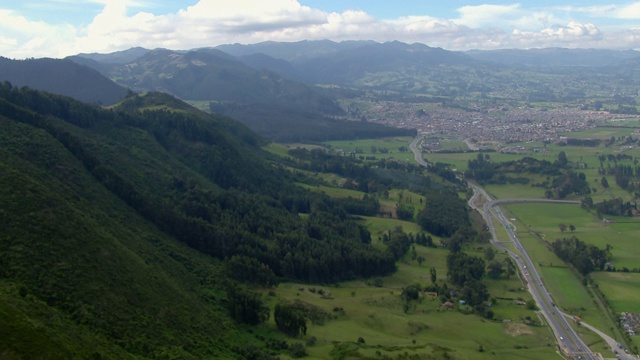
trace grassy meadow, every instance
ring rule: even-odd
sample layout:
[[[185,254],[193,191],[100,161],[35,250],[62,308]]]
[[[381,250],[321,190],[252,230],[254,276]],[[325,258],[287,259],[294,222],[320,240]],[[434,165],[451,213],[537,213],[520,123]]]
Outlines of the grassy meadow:
[[[393,158],[405,161],[413,161],[414,157],[413,153],[408,150],[409,144],[413,141],[413,137],[389,137],[391,138],[375,139],[349,140],[341,141],[328,141],[323,144],[328,147],[333,151],[338,151],[342,150],[346,153],[356,152],[357,156],[371,157],[372,156],[378,159]],[[404,147],[408,149],[402,153],[399,148]],[[385,153],[380,152],[379,149],[385,149],[389,151]],[[375,148],[376,152],[371,151]]]
[[[612,246],[612,261],[617,268],[624,266],[636,267],[640,249],[634,245],[640,230],[635,219],[617,223],[604,223],[591,213],[575,205],[533,204],[513,204],[503,209],[516,219],[515,223],[519,238],[528,251],[543,279],[545,285],[557,303],[568,313],[579,316],[588,323],[613,336],[617,334],[610,328],[614,326],[583,285],[582,278],[566,266],[545,244],[559,238],[575,236],[581,240],[602,248],[608,244]],[[601,288],[615,314],[624,311],[636,312],[640,311],[636,301],[640,296],[640,278],[639,274],[616,272],[595,272],[591,274],[595,285]],[[562,232],[559,226],[560,222],[574,225],[577,230]]]
[[[515,299],[524,301],[532,299],[518,276],[499,280],[485,279],[494,303],[492,308],[496,319],[510,319],[509,323],[488,320],[476,315],[466,315],[463,308],[444,310],[436,298],[425,295],[405,313],[400,296],[403,287],[413,284],[430,285],[429,268],[436,268],[439,282],[446,280],[446,250],[415,246],[417,254],[426,259],[421,265],[407,258],[399,263],[398,272],[382,279],[382,286],[373,286],[373,279],[341,283],[322,287],[330,299],[311,292],[309,285],[286,283],[279,286],[270,300],[273,304],[280,299],[298,299],[319,306],[334,317],[323,324],[312,324],[302,342],[312,336],[317,339],[316,345],[306,347],[312,359],[410,355],[443,357],[447,354],[458,359],[497,358],[547,359],[555,356],[555,344],[548,328],[524,325],[523,318],[536,318],[535,313],[515,304]],[[639,268],[640,249],[633,240],[640,238],[639,220],[634,218],[612,218],[605,223],[594,214],[575,205],[531,203],[500,206],[516,227],[517,235],[526,248],[552,297],[563,310],[612,335],[614,326],[583,285],[583,280],[549,249],[548,243],[564,237],[576,236],[581,240],[599,247],[612,246],[612,261],[617,268]],[[640,157],[640,150],[623,148],[619,146],[579,147],[537,143],[522,143],[527,150],[519,154],[488,153],[493,162],[516,160],[526,156],[552,161],[556,160],[560,151],[564,151],[572,164],[580,164],[594,192],[591,196],[597,202],[615,197],[630,198],[629,193],[619,188],[611,175],[608,190],[602,187],[597,169],[600,165],[598,155],[623,153]],[[604,293],[614,311],[640,311],[640,275],[632,273],[595,272],[591,275],[595,283]],[[413,162],[412,153],[400,153],[397,149],[410,143],[412,138],[391,138],[383,140],[366,140],[326,143],[332,150],[359,151],[365,156],[392,156]],[[544,177],[534,175],[530,184],[489,185],[484,188],[495,198],[544,198],[544,189],[530,185],[544,181]],[[379,239],[389,230],[400,226],[409,234],[423,231],[415,222],[379,217],[362,217],[360,221],[371,231],[374,246],[385,247]],[[392,189],[387,197],[379,199],[383,210],[394,209],[397,203],[412,203],[418,212],[421,208],[421,195]],[[631,125],[618,124],[570,134],[580,138],[603,138],[626,136],[631,130],[622,126],[640,125],[630,121]],[[476,157],[477,153],[431,153],[423,155],[428,161],[449,163],[460,172],[466,169],[467,161]],[[305,186],[314,191],[321,191],[332,197],[362,197],[365,193],[339,188],[340,179],[324,174],[323,180],[335,186]],[[577,329],[593,350],[611,356],[600,338],[587,330]],[[269,151],[286,155],[287,146],[274,145]],[[390,149],[390,154],[370,153],[372,147]],[[560,223],[575,226],[575,231],[560,231]],[[500,226],[496,231],[500,239],[509,239]],[[446,142],[450,151],[464,142]],[[497,253],[496,259],[501,260],[506,255]],[[434,236],[434,242],[439,245],[441,239]],[[357,343],[360,336],[365,343]]]
[[[268,297],[273,305],[280,299],[297,299],[317,306],[333,316],[322,324],[310,324],[306,335],[301,342],[313,337],[317,338],[316,345],[306,347],[311,359],[340,358],[337,354],[342,353],[347,358],[387,356],[395,356],[403,354],[443,358],[445,353],[455,359],[513,359],[546,359],[554,356],[555,348],[550,331],[545,326],[529,326],[522,322],[527,317],[536,319],[535,312],[515,304],[515,299],[530,300],[530,295],[522,289],[522,282],[515,276],[508,280],[494,280],[486,282],[491,292],[499,297],[492,308],[498,320],[491,321],[474,314],[464,314],[465,307],[457,305],[455,309],[444,309],[437,297],[422,295],[405,313],[400,295],[403,287],[412,284],[428,285],[430,281],[429,268],[434,267],[437,273],[438,282],[446,280],[446,250],[416,246],[417,254],[426,258],[422,265],[408,259],[399,263],[399,270],[391,276],[383,278],[381,286],[374,286],[372,280],[361,280],[320,287],[294,283],[281,284],[276,290],[274,297]],[[325,296],[317,294],[321,287]],[[358,338],[362,338],[365,343],[358,343]],[[510,319],[510,323],[501,320]]]

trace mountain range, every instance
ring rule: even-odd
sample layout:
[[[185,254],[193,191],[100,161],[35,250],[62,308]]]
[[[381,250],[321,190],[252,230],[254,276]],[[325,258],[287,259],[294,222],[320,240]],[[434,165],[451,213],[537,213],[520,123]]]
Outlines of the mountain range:
[[[628,109],[628,99],[636,93],[636,86],[640,83],[637,51],[625,51],[553,48],[549,49],[479,51],[455,52],[416,43],[357,41],[303,41],[292,43],[268,42],[250,45],[235,44],[189,50],[145,49],[140,47],[108,54],[81,54],[64,59],[0,60],[0,78],[19,86],[27,86],[70,96],[83,101],[109,105],[123,99],[130,90],[135,92],[162,91],[189,102],[204,110],[232,116],[263,136],[276,141],[291,142],[402,135],[412,135],[408,129],[394,129],[364,121],[345,121],[349,116],[336,100],[367,96],[375,98],[405,101],[432,102],[491,99],[509,101],[562,101],[584,106],[597,97],[608,108]]]
[[[79,65],[69,60],[51,59],[39,59],[13,60],[0,57],[0,81],[8,81],[17,86],[27,86],[37,89],[72,97],[85,102],[107,105],[111,105],[123,99],[127,93],[127,88],[116,84],[103,76],[97,71],[88,67]]]

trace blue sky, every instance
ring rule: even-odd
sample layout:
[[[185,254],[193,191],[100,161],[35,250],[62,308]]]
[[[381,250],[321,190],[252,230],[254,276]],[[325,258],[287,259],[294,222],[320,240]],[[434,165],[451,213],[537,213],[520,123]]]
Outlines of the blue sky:
[[[134,47],[185,49],[229,43],[252,43],[264,41],[289,41],[329,39],[336,41],[361,40],[418,42],[451,50],[554,47],[587,48],[640,49],[640,1],[553,1],[411,0],[107,0],[22,0],[0,5],[0,55],[13,58],[38,57],[62,57],[83,52],[110,52]]]

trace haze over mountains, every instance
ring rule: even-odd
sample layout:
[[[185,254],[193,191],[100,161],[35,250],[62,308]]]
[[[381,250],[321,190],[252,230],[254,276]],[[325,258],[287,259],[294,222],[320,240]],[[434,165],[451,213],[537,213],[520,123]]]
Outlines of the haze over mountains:
[[[88,67],[80,66],[70,60],[48,59],[11,60],[0,56],[0,79],[8,81],[17,86],[26,86],[42,90],[73,97],[81,101],[106,105],[111,105],[123,99],[127,93],[127,89],[114,83],[103,76],[97,71]]]
[[[188,51],[148,50],[137,48],[108,55],[82,54],[70,59],[93,67],[119,84],[137,90],[158,90],[167,91],[186,100],[206,100],[226,104],[249,104],[258,101],[310,112],[341,116],[341,109],[333,102],[337,90],[338,97],[345,98],[368,91],[386,92],[386,96],[440,101],[440,97],[490,97],[523,101],[539,99],[541,94],[548,93],[549,101],[571,97],[578,102],[595,95],[603,85],[610,93],[625,97],[634,92],[632,85],[638,82],[633,61],[640,56],[637,51],[627,51],[553,48],[548,49],[477,51],[458,52],[435,48],[422,44],[407,44],[399,42],[378,43],[370,41],[302,41],[293,43],[268,42],[250,45],[233,44]],[[582,90],[575,88],[577,82],[583,83]],[[559,87],[554,80],[558,78],[562,79]],[[584,92],[583,99],[574,94]],[[324,89],[316,88],[316,84],[322,84]]]
[[[375,98],[420,102],[439,102],[460,99],[495,99],[523,101],[570,101],[588,107],[589,99],[599,97],[612,108],[625,106],[639,83],[638,51],[625,51],[551,48],[547,49],[454,52],[419,44],[407,44],[399,42],[378,43],[371,41],[303,41],[293,43],[268,42],[250,45],[233,44],[190,50],[145,49],[139,47],[110,54],[80,54],[63,60],[39,59],[20,61],[1,59],[0,76],[16,85],[23,85],[70,96],[83,101],[109,105],[123,99],[129,89],[136,92],[161,91],[198,105],[202,109],[232,116],[267,138],[282,141],[317,141],[367,136],[371,137],[410,133],[360,121],[343,122],[345,119],[363,120],[346,113],[347,106],[338,104],[337,99],[347,99],[375,92]]]

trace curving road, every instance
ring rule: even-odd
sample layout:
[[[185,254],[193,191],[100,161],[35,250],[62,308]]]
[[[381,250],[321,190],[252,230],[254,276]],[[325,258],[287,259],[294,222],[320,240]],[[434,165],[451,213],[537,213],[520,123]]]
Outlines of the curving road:
[[[523,279],[541,312],[546,319],[556,337],[557,342],[561,350],[567,357],[575,359],[602,359],[599,355],[593,353],[577,334],[569,324],[563,313],[559,310],[545,287],[541,277],[537,272],[533,262],[515,234],[513,228],[498,206],[501,204],[516,203],[539,202],[576,205],[581,203],[576,201],[540,199],[513,199],[493,200],[485,190],[473,184],[468,184],[473,190],[473,195],[469,201],[469,206],[482,214],[492,236],[491,242],[495,247],[509,255],[516,263]],[[498,240],[493,222],[493,217],[498,219],[507,232],[510,240],[514,245],[519,254],[508,249]],[[418,146],[422,138],[418,136],[409,146],[414,155],[415,161],[426,167],[431,166],[423,158]],[[604,338],[607,343],[615,350],[615,341],[593,327],[584,326],[593,330]],[[481,210],[476,204],[481,196],[486,199]]]
[[[594,354],[580,338],[557,308],[535,267],[533,262],[515,234],[513,228],[498,206],[500,204],[538,202],[565,204],[580,204],[580,202],[572,201],[563,201],[543,199],[520,199],[492,200],[484,190],[471,184],[475,194],[480,193],[488,200],[483,206],[482,211],[474,203],[470,203],[471,207],[482,213],[492,235],[491,241],[494,246],[508,254],[516,262],[525,282],[541,313],[546,319],[556,337],[556,341],[564,354],[571,358],[599,359],[598,355]],[[495,227],[493,223],[494,216],[504,227],[511,241],[520,255],[504,247],[503,243],[499,242],[495,232]]]

